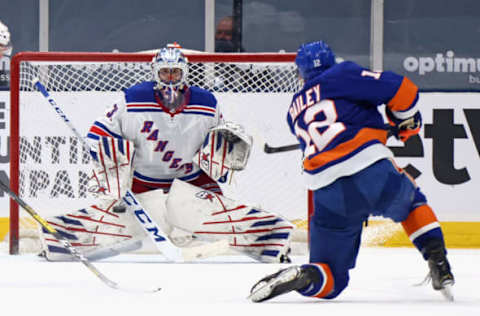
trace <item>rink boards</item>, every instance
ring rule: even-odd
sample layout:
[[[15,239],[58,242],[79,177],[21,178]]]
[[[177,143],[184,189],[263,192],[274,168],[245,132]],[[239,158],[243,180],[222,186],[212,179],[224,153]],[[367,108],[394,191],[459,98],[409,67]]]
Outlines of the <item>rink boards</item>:
[[[410,170],[416,175],[416,179],[436,213],[446,233],[447,243],[454,247],[480,247],[480,209],[480,196],[477,189],[480,185],[480,105],[480,94],[472,93],[422,93],[420,101],[424,123],[419,139],[407,146],[390,138],[388,145],[396,152],[398,164]],[[305,224],[306,212],[306,196],[300,167],[301,155],[300,150],[279,154],[264,154],[263,149],[264,142],[277,146],[295,143],[295,138],[289,133],[285,118],[289,96],[281,93],[245,93],[236,95],[217,93],[217,99],[226,119],[243,124],[254,137],[254,147],[249,165],[246,170],[235,174],[233,185],[224,187],[225,195],[283,214],[288,219],[300,219],[300,225]],[[80,131],[87,130],[94,117],[102,113],[104,107],[119,95],[110,93],[98,93],[93,96],[77,96],[79,103],[93,105],[93,110],[78,109],[74,108],[65,110],[73,119],[75,124]],[[9,149],[8,145],[9,125],[9,92],[0,92],[0,110],[3,114],[5,124],[0,126],[0,170],[3,178],[9,175]],[[8,230],[9,203],[7,194],[3,194],[0,198],[0,237],[4,236]],[[410,244],[406,236],[401,232],[391,235],[383,242],[383,246],[402,246]],[[60,213],[64,210],[38,210],[44,217]],[[51,114],[40,110],[37,119],[41,121],[43,114],[47,122],[51,119]],[[48,124],[39,131],[40,137],[46,137],[50,134]],[[86,202],[81,199],[67,203],[74,208],[82,205]],[[59,94],[55,95],[58,101],[67,100],[72,96]],[[82,113],[91,113],[93,117],[82,117]],[[42,165],[42,169],[50,166]],[[388,225],[388,221],[381,224]]]

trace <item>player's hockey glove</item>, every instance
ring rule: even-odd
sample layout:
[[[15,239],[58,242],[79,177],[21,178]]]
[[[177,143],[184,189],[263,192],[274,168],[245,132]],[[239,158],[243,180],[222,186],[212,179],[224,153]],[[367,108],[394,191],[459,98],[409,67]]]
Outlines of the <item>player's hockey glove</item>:
[[[389,121],[389,123],[392,127],[391,130],[395,137],[401,141],[405,142],[412,136],[418,134],[422,126],[422,118],[420,112],[417,111],[414,115],[410,117],[405,119],[401,119],[397,118],[391,110],[386,106],[386,115]]]

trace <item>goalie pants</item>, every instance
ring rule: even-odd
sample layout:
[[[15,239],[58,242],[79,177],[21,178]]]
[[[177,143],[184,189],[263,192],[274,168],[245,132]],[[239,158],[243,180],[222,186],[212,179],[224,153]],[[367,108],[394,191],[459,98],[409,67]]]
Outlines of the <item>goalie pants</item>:
[[[196,186],[213,192],[218,194],[222,194],[222,190],[216,181],[211,178],[205,173],[203,171],[199,171],[199,175],[194,177],[190,180],[184,180],[186,182]],[[171,181],[162,183],[153,183],[155,182],[148,183],[142,182],[134,178],[132,185],[132,193],[142,193],[153,190],[159,189],[163,189],[166,194],[169,190],[173,182],[173,178]],[[182,178],[179,179],[182,180]]]
[[[382,159],[354,175],[337,179],[334,183],[314,191],[309,191],[309,234],[310,264],[318,269],[318,279],[309,288],[298,291],[303,295],[330,299],[339,295],[348,284],[349,280],[349,269],[354,268],[360,245],[363,223],[368,219],[369,215],[381,216],[389,218],[396,222],[401,222],[405,230],[417,248],[421,251],[428,240],[436,239],[443,241],[443,234],[432,210],[427,204],[425,197],[409,176],[389,159]]]

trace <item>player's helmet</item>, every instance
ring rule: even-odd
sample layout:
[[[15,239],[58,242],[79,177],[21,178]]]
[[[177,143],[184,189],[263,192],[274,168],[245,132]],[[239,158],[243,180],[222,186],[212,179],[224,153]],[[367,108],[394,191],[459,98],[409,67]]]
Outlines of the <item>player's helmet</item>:
[[[186,83],[186,79],[188,75],[188,60],[178,48],[172,47],[165,48],[162,48],[154,57],[152,61],[152,68],[154,80],[157,82],[157,87],[161,89],[166,87],[175,88],[181,88]],[[170,73],[170,76],[161,74],[166,71]]]
[[[10,37],[10,33],[7,26],[0,21],[0,56],[5,52],[7,52],[8,55],[8,51],[11,50]]]
[[[335,64],[335,56],[332,50],[324,41],[313,42],[304,44],[299,47],[297,51],[297,55],[295,61],[299,72],[303,79],[307,80],[321,73]]]

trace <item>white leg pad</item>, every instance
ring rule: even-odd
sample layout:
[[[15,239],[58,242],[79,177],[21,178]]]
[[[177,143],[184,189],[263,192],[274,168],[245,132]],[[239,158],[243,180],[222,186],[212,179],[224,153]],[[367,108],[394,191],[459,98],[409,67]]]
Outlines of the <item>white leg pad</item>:
[[[94,260],[109,257],[119,253],[133,250],[141,246],[140,242],[146,235],[141,228],[136,222],[134,215],[128,212],[117,213],[112,209],[118,202],[115,200],[107,201],[102,199],[99,203],[74,212],[70,212],[63,215],[47,218],[48,223],[54,227],[62,236],[70,241],[72,245],[85,255],[89,259]],[[72,260],[73,258],[68,250],[64,248],[60,242],[45,230],[40,227],[40,239],[45,256],[49,261],[59,261]]]
[[[262,262],[279,262],[289,249],[291,237],[294,225],[284,219],[278,215],[261,209],[242,204],[236,201],[176,179],[172,185],[166,201],[167,211],[166,216],[167,220],[171,225],[192,233],[196,236],[205,240],[213,241],[223,239],[228,239],[231,248],[246,254]]]

